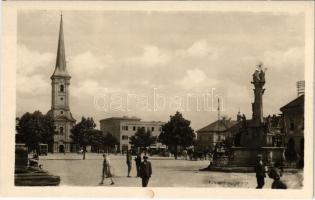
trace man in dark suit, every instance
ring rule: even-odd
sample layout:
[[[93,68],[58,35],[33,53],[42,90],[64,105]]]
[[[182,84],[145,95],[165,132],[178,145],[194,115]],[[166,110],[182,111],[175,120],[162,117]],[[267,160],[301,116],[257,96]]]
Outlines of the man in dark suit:
[[[262,159],[262,155],[258,155],[257,158],[257,162],[255,168],[256,177],[257,181],[257,185],[256,189],[260,189],[263,188],[264,184],[265,184],[264,180],[266,176],[265,173],[266,173],[264,164],[263,163]]]
[[[149,180],[152,174],[152,168],[151,164],[148,160],[148,157],[147,156],[143,156],[144,161],[141,163],[140,170],[140,176],[142,179],[142,187],[147,187]]]
[[[140,177],[140,173],[141,161],[141,155],[139,154],[138,153],[135,159],[136,166],[137,172],[137,177]]]

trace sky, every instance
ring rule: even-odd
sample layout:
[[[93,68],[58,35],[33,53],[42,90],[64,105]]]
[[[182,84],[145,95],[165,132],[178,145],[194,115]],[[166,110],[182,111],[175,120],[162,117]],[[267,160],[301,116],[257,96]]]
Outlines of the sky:
[[[300,14],[257,12],[169,11],[63,11],[64,36],[67,65],[67,69],[71,76],[70,95],[70,109],[77,122],[82,116],[92,117],[98,125],[100,119],[115,116],[136,116],[145,121],[166,121],[178,110],[190,121],[193,129],[197,130],[218,119],[217,99],[220,98],[220,116],[226,116],[235,119],[238,111],[245,114],[248,120],[252,117],[251,104],[254,98],[253,94],[252,75],[258,63],[263,63],[266,70],[265,93],[263,97],[264,115],[279,114],[280,108],[297,97],[296,82],[304,79],[304,16]],[[27,10],[18,12],[17,93],[17,116],[37,110],[46,113],[51,107],[51,76],[55,67],[60,15],[60,11]]]

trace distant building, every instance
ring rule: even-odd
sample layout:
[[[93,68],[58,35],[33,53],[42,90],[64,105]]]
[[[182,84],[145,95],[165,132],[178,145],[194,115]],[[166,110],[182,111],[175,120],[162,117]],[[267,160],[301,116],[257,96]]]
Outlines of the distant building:
[[[140,118],[132,117],[110,117],[112,118],[108,118],[100,120],[100,130],[105,134],[109,133],[113,135],[118,140],[119,144],[118,148],[117,150],[126,152],[129,149],[131,149],[130,138],[132,136],[136,133],[139,128],[145,128],[146,132],[148,129],[152,134],[152,136],[154,136],[158,137],[160,135],[162,128],[161,130],[161,126],[166,123],[158,121],[143,121],[142,122]],[[165,148],[165,146],[160,143],[155,143],[157,144],[153,144],[150,148]]]
[[[300,154],[304,154],[304,94],[299,96],[295,99],[284,106],[280,108],[283,114],[284,123],[285,141],[286,145],[290,144],[295,147],[295,151]]]
[[[285,146],[285,137],[283,125],[283,115],[274,115],[270,116],[269,114],[269,116],[264,118],[264,122],[266,125],[267,133],[266,131],[267,136],[266,141],[266,146],[273,147],[281,147]]]
[[[204,127],[197,131],[197,140],[198,148],[202,150],[206,150],[211,149],[213,150],[216,144],[225,140],[228,138],[233,139],[235,135],[239,132],[240,122],[238,121],[223,118],[221,119],[216,121]]]
[[[54,137],[53,152],[69,152],[75,149],[75,145],[71,143],[72,141],[70,137],[71,133],[70,131],[74,124],[76,120],[72,116],[69,105],[69,91],[70,81],[71,77],[68,72],[66,66],[65,50],[63,32],[63,24],[62,17],[61,15],[60,23],[59,38],[58,45],[56,62],[55,69],[51,77],[51,84],[52,88],[51,109],[46,113],[54,118],[54,124],[56,132],[57,133]]]

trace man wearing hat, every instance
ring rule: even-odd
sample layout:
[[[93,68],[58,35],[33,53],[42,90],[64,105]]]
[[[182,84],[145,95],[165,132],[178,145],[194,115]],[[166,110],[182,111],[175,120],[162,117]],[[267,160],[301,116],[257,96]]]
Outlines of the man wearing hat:
[[[148,160],[148,158],[145,154],[143,157],[144,161],[141,163],[140,170],[140,176],[142,179],[142,187],[147,187],[149,180],[152,174],[152,169],[151,164]]]
[[[266,176],[265,174],[266,170],[265,172],[265,167],[262,160],[262,155],[260,154],[258,155],[257,156],[257,162],[255,168],[257,182],[257,186],[256,189],[260,189],[263,188],[264,184],[264,180]]]

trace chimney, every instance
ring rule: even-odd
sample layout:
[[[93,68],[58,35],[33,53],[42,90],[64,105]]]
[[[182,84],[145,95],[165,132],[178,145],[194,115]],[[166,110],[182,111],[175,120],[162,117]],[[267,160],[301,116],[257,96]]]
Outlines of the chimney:
[[[297,95],[300,96],[304,94],[305,92],[305,81],[303,80],[304,81],[299,81],[296,83],[297,87]]]

